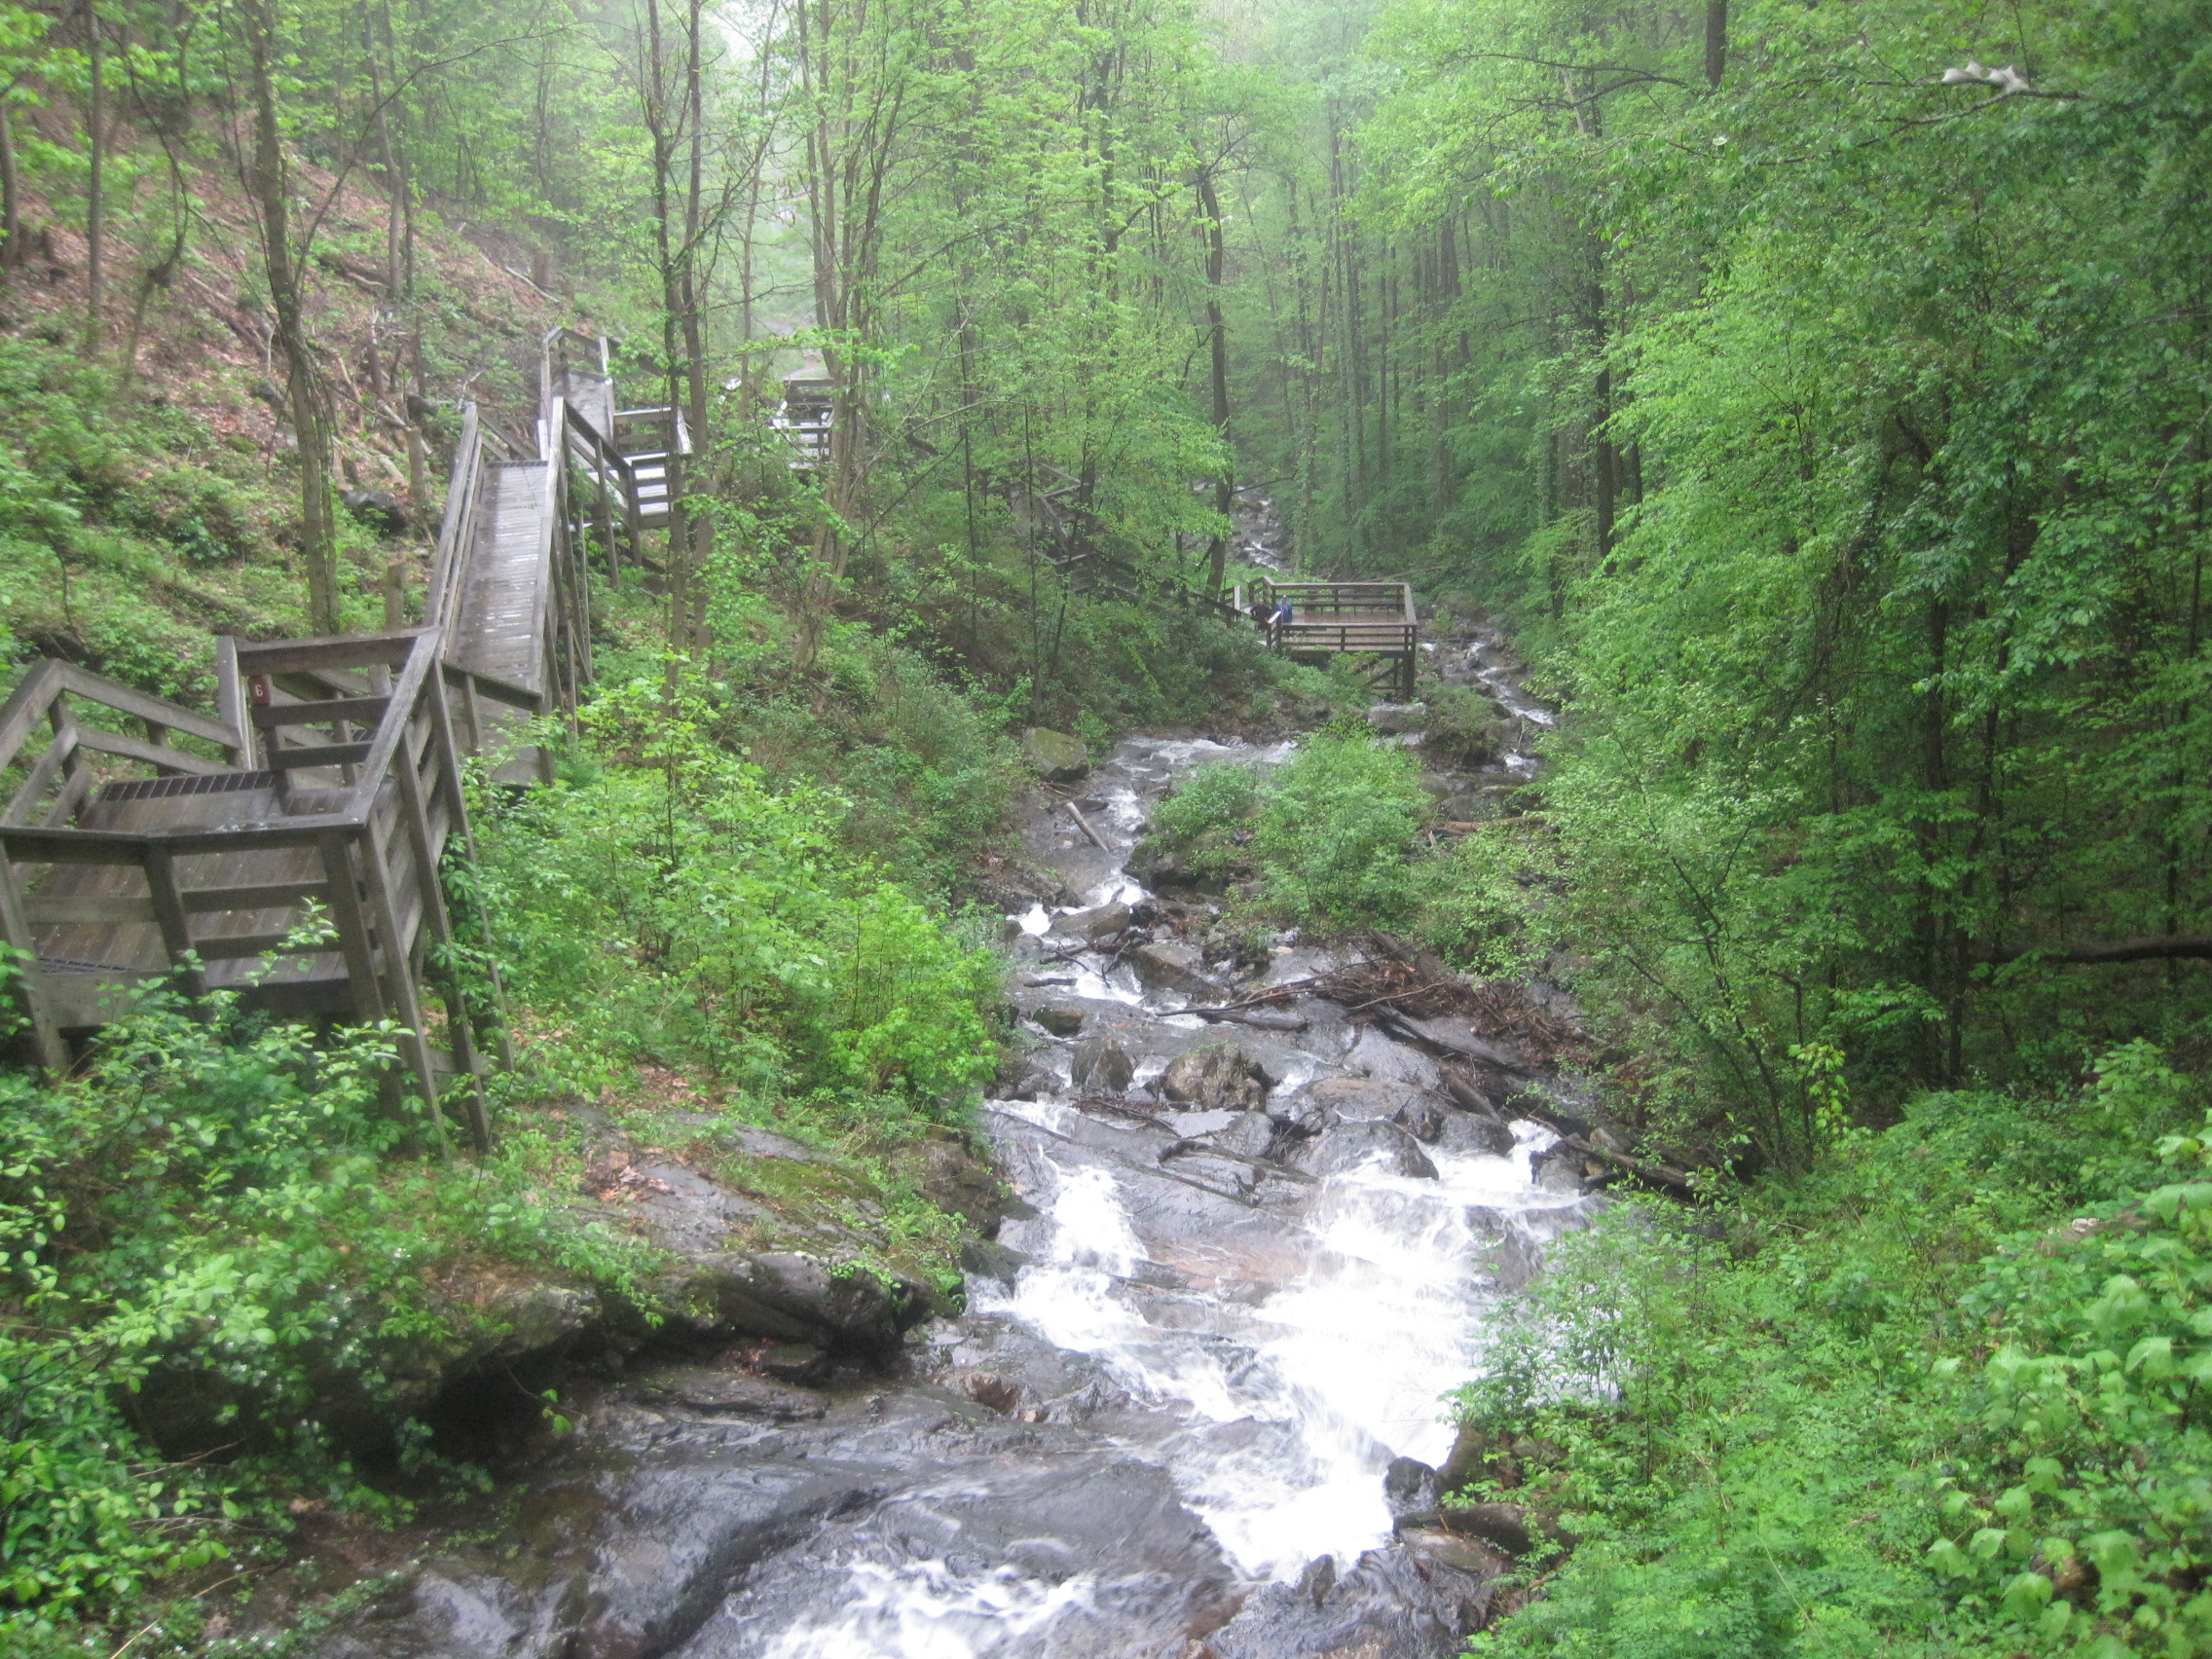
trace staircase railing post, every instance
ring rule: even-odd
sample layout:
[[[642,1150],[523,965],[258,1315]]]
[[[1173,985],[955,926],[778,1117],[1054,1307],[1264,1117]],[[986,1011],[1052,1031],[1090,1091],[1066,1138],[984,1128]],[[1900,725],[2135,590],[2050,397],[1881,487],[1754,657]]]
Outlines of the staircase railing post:
[[[10,845],[0,838],[0,933],[16,955],[17,989],[28,1020],[38,1063],[56,1079],[67,1072],[71,1062],[68,1049],[53,1017],[39,976],[35,940],[27,920],[22,887]]]

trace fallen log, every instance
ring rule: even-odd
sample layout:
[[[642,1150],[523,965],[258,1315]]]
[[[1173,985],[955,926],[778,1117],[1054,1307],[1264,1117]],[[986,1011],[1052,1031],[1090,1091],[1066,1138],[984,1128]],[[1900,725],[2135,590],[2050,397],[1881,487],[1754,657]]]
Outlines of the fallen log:
[[[1082,831],[1099,850],[1111,852],[1109,845],[1088,820],[1072,800],[1063,803],[1071,817]]]
[[[1214,1007],[1192,1007],[1179,1011],[1210,1021],[1238,1023],[1259,1029],[1281,1032],[1301,1032],[1309,1028],[1310,1021],[1303,1015],[1279,1014],[1235,1005]]]
[[[1526,1078],[1538,1075],[1523,1058],[1474,1034],[1471,1027],[1461,1032],[1443,1019],[1420,1019],[1391,1008],[1384,1008],[1376,1015],[1377,1021],[1392,1034],[1435,1055],[1471,1060],[1511,1075]]]
[[[1703,1202],[1692,1176],[1685,1172],[1611,1151],[1579,1137],[1564,1137],[1564,1144],[1578,1155],[1586,1157],[1618,1170],[1667,1195],[1685,1202]]]
[[[2090,965],[2134,961],[2212,958],[2212,935],[2170,935],[2133,938],[2073,946],[2032,945],[1978,949],[1973,952],[1974,961],[2000,966],[2033,956],[2058,965]]]

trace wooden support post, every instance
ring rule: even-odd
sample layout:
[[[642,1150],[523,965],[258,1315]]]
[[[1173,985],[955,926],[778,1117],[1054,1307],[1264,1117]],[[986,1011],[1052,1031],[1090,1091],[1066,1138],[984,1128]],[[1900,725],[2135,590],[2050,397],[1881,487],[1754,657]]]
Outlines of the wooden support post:
[[[172,854],[157,843],[146,845],[142,866],[157,925],[163,937],[165,948],[189,996],[197,1002],[204,998],[208,989],[204,974],[196,957],[188,917],[181,899]]]
[[[616,546],[610,500],[607,480],[608,467],[605,457],[595,447],[591,456],[593,475],[596,483],[597,519],[606,553],[610,590],[620,592],[620,558]]]
[[[384,574],[383,590],[384,625],[387,632],[397,632],[405,628],[405,579],[406,568],[403,563],[395,561],[388,564]]]
[[[440,786],[448,791],[454,821],[461,830],[463,850],[472,874],[478,872],[472,830],[467,816],[460,762],[442,680],[434,676],[431,682],[431,735],[437,749]],[[495,1051],[502,1070],[514,1070],[515,1061],[503,989],[488,917],[479,903],[475,909],[493,995],[493,1035]]]
[[[480,698],[475,683],[473,675],[464,674],[462,684],[463,711],[469,737],[469,748],[471,756],[481,758],[484,753],[485,737]]]
[[[57,1079],[68,1071],[71,1062],[68,1050],[55,1023],[41,984],[34,938],[26,918],[22,890],[14,861],[5,844],[0,842],[0,933],[17,955],[18,989],[28,1018],[37,1062]]]
[[[358,1023],[369,1024],[383,1017],[387,1010],[375,967],[367,916],[361,905],[359,876],[354,866],[352,830],[332,830],[318,835],[317,842],[331,898],[332,917],[339,936],[339,950],[346,964],[353,1014]]]
[[[215,642],[215,673],[217,708],[220,720],[238,735],[238,744],[227,751],[231,763],[244,770],[257,765],[256,740],[248,716],[244,686],[240,670],[236,637],[226,634],[217,636]]]
[[[361,830],[360,862],[369,903],[387,978],[387,995],[402,1027],[398,1045],[404,1060],[417,1077],[430,1117],[434,1140],[442,1156],[450,1152],[449,1139],[408,947],[402,939],[398,907],[392,888],[388,859],[372,812]]]
[[[481,1063],[475,1049],[468,1006],[454,956],[454,939],[439,874],[439,853],[435,846],[422,791],[415,730],[412,722],[402,741],[396,777],[404,822],[423,893],[424,916],[431,945],[424,953],[445,1003],[454,1053],[470,1080],[469,1124],[479,1154],[490,1152],[491,1140],[488,1100],[484,1092]],[[436,696],[435,678],[425,685],[425,695]],[[435,737],[427,730],[423,734],[434,747]]]
[[[84,758],[76,725],[68,712],[65,695],[56,695],[49,707],[49,720],[55,745],[64,746],[60,787],[52,805],[42,820],[42,827],[65,826],[77,808],[90,793],[92,779]]]

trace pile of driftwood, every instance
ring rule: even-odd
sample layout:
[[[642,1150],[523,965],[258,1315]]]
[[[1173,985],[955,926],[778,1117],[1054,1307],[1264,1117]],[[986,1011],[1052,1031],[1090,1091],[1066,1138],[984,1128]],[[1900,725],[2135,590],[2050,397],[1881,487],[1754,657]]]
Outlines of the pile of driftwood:
[[[1205,1018],[1282,1030],[1304,1029],[1307,1021],[1276,1009],[1308,995],[1334,1001],[1356,1019],[1391,1025],[1406,1020],[1459,1020],[1484,1033],[1501,1052],[1511,1051],[1514,1070],[1547,1070],[1587,1051],[1589,1039],[1578,1021],[1538,1006],[1525,984],[1500,980],[1471,981],[1409,942],[1386,936],[1369,936],[1351,944],[1359,958],[1317,976],[1283,983],[1223,1005],[1185,1010]]]
[[[1370,936],[1352,942],[1357,959],[1311,977],[1291,981],[1217,1007],[1194,1007],[1185,1011],[1206,1018],[1280,1030],[1303,1030],[1309,1021],[1282,1006],[1309,995],[1334,1001],[1360,1022],[1370,1022],[1432,1054],[1439,1062],[1444,1090],[1464,1109],[1488,1115],[1527,1116],[1547,1123],[1563,1136],[1562,1147],[1594,1174],[1602,1169],[1656,1192],[1694,1202],[1698,1196],[1693,1176],[1668,1162],[1633,1156],[1618,1134],[1563,1110],[1537,1084],[1540,1078],[1587,1057],[1594,1045],[1579,1021],[1541,1006],[1524,982],[1469,980],[1408,941],[1384,936]]]

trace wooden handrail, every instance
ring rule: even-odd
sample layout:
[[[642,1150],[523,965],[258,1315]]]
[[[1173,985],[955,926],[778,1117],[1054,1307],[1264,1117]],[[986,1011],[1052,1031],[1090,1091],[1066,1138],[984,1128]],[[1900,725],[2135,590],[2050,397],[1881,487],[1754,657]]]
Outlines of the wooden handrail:
[[[437,629],[427,629],[417,635],[367,753],[350,796],[352,814],[365,824],[400,746],[407,726],[415,717],[416,706],[437,659],[443,637]]]
[[[413,653],[416,642],[426,635],[441,632],[434,624],[379,634],[310,637],[259,645],[240,644],[237,649],[240,668],[248,674],[275,675],[303,670],[377,666],[395,669],[404,665]]]
[[[63,665],[58,659],[47,658],[28,671],[0,711],[0,768],[13,763],[38,717],[46,712],[60,689]]]
[[[607,464],[635,489],[635,467],[630,459],[615,448],[610,438],[601,434],[586,416],[572,406],[566,406],[565,432],[581,438],[589,454]]]
[[[458,568],[464,558],[481,472],[482,430],[476,404],[472,400],[463,405],[461,435],[456,449],[434,558],[424,601],[424,621],[437,626],[449,621],[448,608],[460,585]]]

